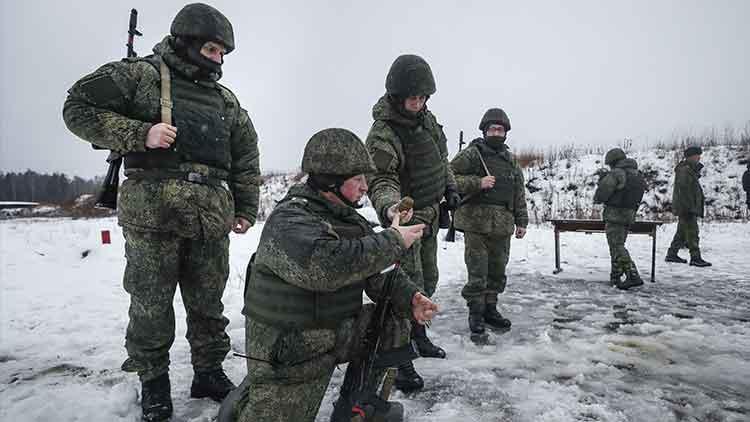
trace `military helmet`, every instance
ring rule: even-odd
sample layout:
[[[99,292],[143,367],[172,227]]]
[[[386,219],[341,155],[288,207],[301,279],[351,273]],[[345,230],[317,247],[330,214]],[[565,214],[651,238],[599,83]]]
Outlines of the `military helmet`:
[[[208,5],[201,3],[193,3],[185,6],[179,11],[172,22],[170,31],[173,36],[191,38],[221,43],[226,49],[228,54],[235,48],[233,28],[229,20],[218,10]]]
[[[617,162],[626,158],[625,152],[620,148],[613,148],[606,153],[605,158],[605,165],[611,165]]]
[[[368,173],[374,173],[376,169],[368,151],[362,141],[353,133],[347,129],[335,128],[328,128],[320,131],[312,136],[305,147],[302,162],[302,171],[309,174],[322,174],[347,176]]]
[[[422,57],[415,55],[400,55],[393,63],[387,75],[385,85],[387,94],[404,97],[424,95],[426,96],[433,95],[436,91],[435,81],[429,65]]]
[[[485,132],[488,126],[492,124],[499,124],[504,127],[506,132],[510,131],[511,129],[509,118],[503,110],[499,108],[491,108],[486,111],[481,120],[479,125],[479,129],[483,132]]]

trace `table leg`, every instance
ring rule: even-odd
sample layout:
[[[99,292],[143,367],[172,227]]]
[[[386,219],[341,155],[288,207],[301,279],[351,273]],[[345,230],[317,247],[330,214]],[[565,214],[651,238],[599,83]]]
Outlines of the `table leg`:
[[[554,231],[555,241],[555,269],[552,274],[557,274],[561,272],[562,272],[562,270],[560,266],[560,253],[559,230],[556,226]]]
[[[652,230],[652,253],[651,274],[651,283],[655,282],[655,265],[656,243],[656,239],[657,231],[655,226]]]

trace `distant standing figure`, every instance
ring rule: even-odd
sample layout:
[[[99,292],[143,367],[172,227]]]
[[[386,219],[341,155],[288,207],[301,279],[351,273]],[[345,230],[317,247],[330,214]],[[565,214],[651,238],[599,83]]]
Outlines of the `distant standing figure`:
[[[627,158],[625,152],[619,148],[613,148],[605,156],[605,163],[613,169],[600,179],[594,198],[594,202],[605,204],[603,215],[607,240],[609,246],[611,261],[610,282],[620,289],[625,290],[644,284],[631,257],[625,245],[630,225],[634,223],[637,211],[642,199],[645,189],[645,184],[643,176],[637,168],[637,161]],[[622,275],[626,277],[622,282]]]
[[[697,219],[704,216],[705,197],[699,181],[701,176],[700,172],[703,166],[700,162],[702,150],[699,146],[690,146],[684,152],[685,159],[678,164],[675,169],[675,178],[673,194],[672,211],[679,219],[677,229],[665,259],[666,262],[687,263],[687,261],[677,255],[681,248],[687,247],[690,252],[690,265],[701,267],[712,266],[709,262],[702,260],[699,244],[699,230]]]
[[[746,194],[746,202],[749,209],[750,209],[750,159],[748,159],[748,161],[747,165],[748,169],[744,172],[742,180],[743,188]]]

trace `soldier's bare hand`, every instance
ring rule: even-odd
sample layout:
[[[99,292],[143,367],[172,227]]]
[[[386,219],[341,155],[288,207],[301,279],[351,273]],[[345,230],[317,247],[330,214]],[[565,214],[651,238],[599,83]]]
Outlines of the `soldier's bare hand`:
[[[516,227],[515,236],[517,239],[521,239],[525,236],[527,231],[526,228],[522,227]]]
[[[242,217],[239,217],[235,218],[234,223],[232,228],[233,232],[240,234],[242,234],[246,233],[251,226],[250,222],[244,218]]]
[[[411,208],[408,210],[399,212],[400,222],[403,223],[408,223],[413,216],[413,209]],[[398,203],[388,208],[387,213],[387,217],[392,220],[397,211],[399,203]]]
[[[412,309],[413,317],[418,323],[423,324],[431,320],[438,311],[438,305],[433,302],[427,297],[418,292],[412,297]]]
[[[176,137],[177,127],[169,125],[165,123],[160,123],[153,125],[149,130],[145,144],[148,149],[164,148],[165,149],[170,147],[175,140]]]
[[[410,226],[400,226],[400,213],[395,213],[394,218],[393,216],[391,227],[397,230],[403,239],[407,249],[411,247],[414,242],[422,237],[425,224],[418,224]]]
[[[495,184],[496,180],[494,176],[485,176],[481,178],[480,188],[484,190],[493,188]]]

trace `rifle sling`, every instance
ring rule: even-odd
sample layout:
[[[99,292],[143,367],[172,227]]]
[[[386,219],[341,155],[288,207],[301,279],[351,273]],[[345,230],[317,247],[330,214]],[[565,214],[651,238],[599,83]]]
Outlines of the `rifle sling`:
[[[161,112],[161,122],[172,125],[172,111],[173,105],[171,99],[171,78],[170,71],[164,60],[160,58],[160,78],[161,82],[160,86],[161,96],[160,100]]]

